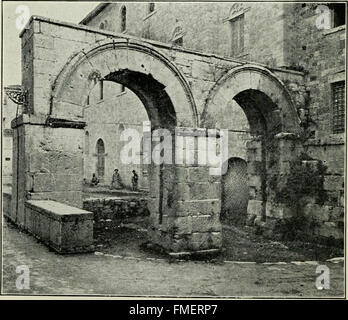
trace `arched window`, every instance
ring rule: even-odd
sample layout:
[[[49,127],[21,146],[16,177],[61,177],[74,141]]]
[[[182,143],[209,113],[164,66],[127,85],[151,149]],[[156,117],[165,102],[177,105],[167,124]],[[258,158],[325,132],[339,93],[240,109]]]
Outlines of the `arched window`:
[[[149,14],[153,12],[154,12],[155,8],[155,3],[151,2],[150,4],[149,2],[148,8],[148,12]]]
[[[121,125],[120,123],[118,128],[120,135],[125,129],[125,128],[124,124],[121,123]]]
[[[105,26],[103,22],[101,23],[100,24],[99,28],[101,29],[105,29]]]
[[[125,6],[123,6],[121,10],[121,32],[127,31],[126,30],[127,10]]]
[[[97,155],[97,177],[101,180],[103,179],[105,171],[105,148],[104,143],[102,139],[98,139],[96,147]]]
[[[89,133],[87,130],[85,133],[85,154],[88,155],[89,153]]]
[[[103,100],[104,95],[104,91],[103,80],[101,80],[100,83],[100,98],[99,96],[100,100]]]
[[[96,149],[97,147],[97,154],[104,154],[105,152],[105,148],[103,140],[100,138],[99,140],[98,138]]]

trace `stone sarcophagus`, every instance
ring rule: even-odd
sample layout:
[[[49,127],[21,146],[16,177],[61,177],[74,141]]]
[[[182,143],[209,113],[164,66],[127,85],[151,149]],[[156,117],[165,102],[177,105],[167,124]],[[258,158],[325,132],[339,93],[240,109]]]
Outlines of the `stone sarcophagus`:
[[[59,253],[69,253],[88,252],[93,251],[93,213],[88,211],[66,205],[55,201],[47,200],[30,200],[25,203],[25,213],[24,228],[30,233],[47,245]]]

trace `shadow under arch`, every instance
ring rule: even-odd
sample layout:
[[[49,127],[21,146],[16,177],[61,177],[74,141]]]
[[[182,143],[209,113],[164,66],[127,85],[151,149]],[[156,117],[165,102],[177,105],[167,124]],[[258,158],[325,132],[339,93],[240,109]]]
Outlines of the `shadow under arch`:
[[[202,115],[201,125],[202,127],[209,116],[210,110],[214,109],[214,105],[228,102],[234,99],[241,106],[249,121],[251,131],[256,133],[260,131],[260,124],[258,119],[262,120],[267,131],[276,133],[283,132],[301,133],[300,121],[295,107],[289,92],[281,80],[269,70],[260,66],[249,64],[234,68],[221,77],[211,89],[205,102]]]

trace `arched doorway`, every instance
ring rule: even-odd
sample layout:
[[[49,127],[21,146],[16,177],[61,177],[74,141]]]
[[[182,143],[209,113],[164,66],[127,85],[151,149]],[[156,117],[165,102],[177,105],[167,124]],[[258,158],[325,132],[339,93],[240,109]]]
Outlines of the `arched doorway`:
[[[96,146],[97,161],[97,165],[96,172],[98,179],[102,182],[103,182],[105,173],[105,148],[104,143],[102,139],[98,139]]]
[[[221,220],[229,224],[239,225],[243,225],[245,223],[247,215],[247,207],[249,198],[248,189],[248,184],[247,165],[246,161],[240,158],[230,158],[228,161],[228,168],[226,173],[222,177],[222,191],[221,214]]]

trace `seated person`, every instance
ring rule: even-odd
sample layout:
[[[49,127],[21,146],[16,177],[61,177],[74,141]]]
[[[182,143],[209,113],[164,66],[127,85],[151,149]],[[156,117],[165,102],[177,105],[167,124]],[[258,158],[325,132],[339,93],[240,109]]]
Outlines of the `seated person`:
[[[115,169],[113,174],[112,176],[112,180],[111,184],[110,189],[119,189],[124,188],[124,184],[123,183],[120,175],[118,169]]]
[[[94,172],[92,178],[90,185],[93,186],[95,186],[99,184],[99,180],[96,176]]]

